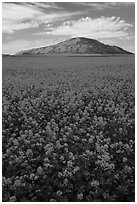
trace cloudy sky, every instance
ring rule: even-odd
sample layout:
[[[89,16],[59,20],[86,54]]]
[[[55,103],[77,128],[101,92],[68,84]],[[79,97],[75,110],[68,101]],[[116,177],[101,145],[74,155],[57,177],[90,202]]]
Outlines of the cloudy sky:
[[[2,3],[2,45],[2,53],[8,53],[13,54],[19,51],[31,48],[37,47],[46,46],[57,43],[73,37],[86,37],[96,39],[104,43],[112,45],[116,45],[133,52],[135,51],[135,4],[131,2],[124,2],[126,3],[118,2],[107,2],[101,3],[97,2],[93,3],[85,2],[57,2],[43,3],[31,2],[25,3],[21,2],[19,3]]]

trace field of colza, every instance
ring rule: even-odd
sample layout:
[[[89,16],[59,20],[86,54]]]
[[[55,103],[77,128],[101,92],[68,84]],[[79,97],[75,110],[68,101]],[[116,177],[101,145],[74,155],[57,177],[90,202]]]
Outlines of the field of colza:
[[[134,56],[96,57],[76,57],[50,56],[48,57],[3,57],[2,100],[2,124],[3,128],[2,141],[2,166],[3,202],[63,202],[126,202],[134,202],[135,180],[135,106],[135,71]]]

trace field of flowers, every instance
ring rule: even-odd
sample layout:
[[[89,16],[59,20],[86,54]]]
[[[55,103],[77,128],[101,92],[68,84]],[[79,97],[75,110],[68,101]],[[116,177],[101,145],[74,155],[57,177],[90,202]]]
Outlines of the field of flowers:
[[[3,202],[21,202],[25,201],[32,202],[68,202],[94,202],[112,202],[114,201],[119,202],[130,201],[134,202],[135,181],[135,112],[134,75],[135,70],[134,63],[125,59],[114,59],[115,63],[111,63],[111,58],[107,59],[86,59],[82,58],[62,60],[58,60],[50,58],[48,62],[45,60],[40,63],[38,58],[33,58],[33,63],[23,57],[20,64],[19,58],[10,59],[6,65],[3,63],[3,85],[2,108],[3,112],[2,117],[3,132],[2,139],[2,166]]]

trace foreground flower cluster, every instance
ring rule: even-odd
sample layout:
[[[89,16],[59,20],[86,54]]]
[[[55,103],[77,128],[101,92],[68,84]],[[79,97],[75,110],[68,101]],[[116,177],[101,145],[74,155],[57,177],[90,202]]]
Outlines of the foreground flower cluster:
[[[110,65],[91,68],[73,67],[67,69],[63,68],[38,69],[29,68],[25,70],[12,69],[4,70],[3,83],[3,166],[3,201],[19,202],[28,201],[50,202],[59,201],[65,202],[70,201],[89,201],[87,202],[107,201],[111,202],[116,201],[134,201],[134,144],[135,146],[134,137],[135,128],[134,119],[134,70],[132,66],[108,66]]]

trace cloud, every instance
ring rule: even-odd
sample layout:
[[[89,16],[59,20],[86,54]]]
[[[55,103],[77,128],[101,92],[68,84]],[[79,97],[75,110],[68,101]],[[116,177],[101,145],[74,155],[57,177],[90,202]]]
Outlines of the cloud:
[[[14,33],[15,30],[26,29],[26,28],[37,27],[38,25],[36,21],[32,21],[32,19],[36,16],[42,15],[41,14],[41,12],[37,10],[27,7],[24,5],[15,4],[7,3],[3,3],[2,21],[2,29],[4,33],[8,33],[10,34]]]
[[[32,3],[28,3],[31,5],[38,8],[45,9],[49,8],[56,9],[62,9],[64,8],[60,6],[53,2],[45,2],[47,3],[43,2],[30,2]]]
[[[22,50],[26,50],[28,49],[41,47],[46,46],[44,47],[55,44],[64,40],[64,38],[59,38],[57,39],[50,39],[46,40],[44,39],[36,40],[30,41],[32,40],[23,40],[25,39],[10,41],[7,43],[3,43],[2,46],[2,53],[5,53],[14,54]]]
[[[95,39],[102,38],[110,38],[119,37],[128,36],[127,30],[128,28],[134,26],[131,24],[127,23],[119,17],[111,16],[113,17],[102,17],[93,19],[88,17],[79,19],[80,20],[67,21],[63,23],[63,25],[56,27],[52,27],[48,32],[48,34],[57,35],[65,35],[73,37],[79,36],[84,37],[97,38]]]
[[[128,40],[132,40],[130,39],[135,40],[135,36],[134,33],[130,33],[130,35],[125,37],[119,37],[119,39],[126,40],[124,39]]]
[[[40,27],[38,26],[43,23],[45,24],[51,22],[55,22],[59,20],[59,19],[66,18],[70,16],[80,14],[77,12],[71,13],[63,11],[52,11],[48,8],[60,8],[53,3],[3,3],[2,11],[2,29],[3,33],[13,34],[11,33],[13,33],[17,30]],[[46,13],[45,14],[45,9],[47,9]]]
[[[132,5],[136,4],[133,2],[95,2],[97,3],[93,2],[92,3],[90,2],[74,2],[74,4],[79,4],[79,5],[87,7],[92,10],[103,10],[108,8],[112,8],[117,9],[121,7],[126,6],[126,7]]]

